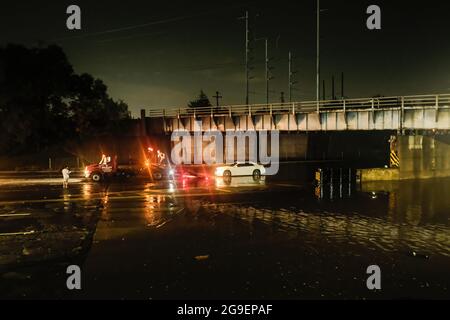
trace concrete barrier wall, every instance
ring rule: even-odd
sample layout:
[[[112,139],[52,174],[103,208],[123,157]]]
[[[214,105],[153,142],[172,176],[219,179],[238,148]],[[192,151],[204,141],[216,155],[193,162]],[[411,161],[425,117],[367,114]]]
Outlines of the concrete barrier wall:
[[[357,172],[357,177],[359,181],[363,183],[367,182],[380,181],[395,181],[400,179],[400,176],[399,169],[374,168],[372,169],[359,169]]]

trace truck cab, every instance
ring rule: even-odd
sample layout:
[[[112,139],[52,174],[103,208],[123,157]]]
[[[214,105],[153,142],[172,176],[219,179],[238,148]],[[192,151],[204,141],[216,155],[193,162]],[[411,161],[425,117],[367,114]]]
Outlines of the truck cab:
[[[84,175],[86,179],[91,179],[96,182],[103,180],[106,176],[110,175],[114,175],[117,171],[117,157],[112,158],[103,154],[101,161],[97,164],[91,164],[85,167]]]

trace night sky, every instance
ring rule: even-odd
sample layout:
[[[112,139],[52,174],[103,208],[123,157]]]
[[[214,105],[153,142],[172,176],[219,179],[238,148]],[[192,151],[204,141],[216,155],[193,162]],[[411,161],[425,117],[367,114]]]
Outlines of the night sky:
[[[269,38],[269,49],[273,67],[271,101],[279,103],[281,91],[288,92],[288,53],[290,49],[295,56],[294,66],[298,83],[294,95],[295,100],[313,100],[315,96],[315,0],[279,1],[250,1],[126,1],[28,1],[1,1],[0,46],[12,41],[29,46],[56,43],[64,48],[77,73],[87,72],[104,80],[112,97],[126,101],[136,117],[139,109],[160,106],[184,106],[203,89],[211,98],[218,89],[223,96],[222,104],[241,104],[245,102],[244,54],[245,34],[244,21],[238,19],[248,9],[250,13],[253,38]],[[327,97],[331,94],[331,75],[336,75],[336,91],[340,90],[340,73],[345,72],[345,95],[351,97],[437,93],[450,93],[450,6],[447,1],[349,1],[321,0],[321,7],[326,10],[321,13],[321,47],[322,77],[326,82]],[[264,59],[264,41],[255,41],[253,45],[254,67],[250,103],[265,102]],[[80,5],[82,12],[82,31],[69,31],[66,27],[66,7],[71,4]],[[366,8],[371,4],[378,4],[382,10],[382,30],[371,31],[366,28]]]

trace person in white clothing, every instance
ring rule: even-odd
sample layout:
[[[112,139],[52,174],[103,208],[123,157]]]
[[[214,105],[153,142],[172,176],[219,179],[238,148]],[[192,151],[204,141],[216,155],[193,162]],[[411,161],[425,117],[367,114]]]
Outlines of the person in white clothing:
[[[68,166],[67,166],[62,170],[63,180],[63,187],[67,189],[68,187],[70,175],[71,171],[70,171]]]

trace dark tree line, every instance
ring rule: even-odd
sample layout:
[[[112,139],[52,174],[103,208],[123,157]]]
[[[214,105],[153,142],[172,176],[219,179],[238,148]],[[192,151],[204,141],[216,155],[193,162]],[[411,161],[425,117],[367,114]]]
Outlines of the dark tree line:
[[[205,108],[210,107],[212,106],[210,101],[208,97],[203,90],[201,90],[199,96],[194,100],[190,102],[189,101],[188,108],[194,110],[200,108]]]
[[[198,96],[195,100],[190,101],[188,104],[187,111],[192,114],[193,114],[199,111],[199,110],[203,112],[208,112],[211,110],[215,112],[217,112],[222,108],[215,106],[213,107],[206,93],[202,90],[200,90],[200,92]]]
[[[59,46],[53,45],[43,48],[27,48],[23,46],[11,44],[0,48],[0,154],[5,154],[40,151],[49,146],[62,144],[67,141],[81,139],[110,132],[119,121],[129,117],[128,107],[123,101],[115,101],[107,94],[107,86],[101,81],[88,74],[76,74],[63,51]]]

